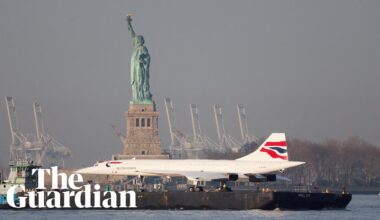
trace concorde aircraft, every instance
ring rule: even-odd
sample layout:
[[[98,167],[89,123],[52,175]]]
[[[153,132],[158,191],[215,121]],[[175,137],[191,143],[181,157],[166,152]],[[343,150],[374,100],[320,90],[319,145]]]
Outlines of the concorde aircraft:
[[[97,162],[94,166],[81,169],[75,172],[82,174],[126,175],[129,176],[161,176],[165,177],[180,176],[185,176],[187,179],[196,183],[200,181],[222,181],[227,180],[231,181],[244,180],[248,180],[251,182],[259,182],[276,181],[276,174],[271,173],[300,165],[306,162],[289,161],[288,156],[286,138],[284,133],[272,133],[256,151],[235,160],[222,160],[196,159],[174,160],[140,160],[136,159],[107,161],[103,162]]]

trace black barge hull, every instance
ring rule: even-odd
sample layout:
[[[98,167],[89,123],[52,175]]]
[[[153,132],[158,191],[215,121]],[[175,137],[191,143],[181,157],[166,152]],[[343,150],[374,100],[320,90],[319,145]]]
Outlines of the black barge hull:
[[[333,209],[343,209],[348,205],[352,198],[351,194],[317,193],[282,192],[265,192],[239,191],[232,192],[171,192],[153,193],[149,192],[137,194],[137,205],[138,209],[173,209],[196,210],[202,209],[217,210],[247,210],[252,209],[273,210],[277,208],[284,210],[310,210]]]
[[[310,210],[333,209],[344,209],[348,205],[352,198],[352,194],[346,194],[324,193],[308,193],[286,192],[273,192],[273,200],[275,203],[277,208],[284,210]]]

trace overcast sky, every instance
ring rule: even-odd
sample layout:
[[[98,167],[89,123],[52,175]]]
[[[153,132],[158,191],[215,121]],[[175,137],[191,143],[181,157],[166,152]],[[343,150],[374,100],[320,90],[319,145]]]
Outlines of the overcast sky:
[[[380,1],[337,0],[299,1],[280,0],[276,1],[168,1],[36,0],[0,0],[0,165],[7,165],[8,148],[11,141],[4,100],[4,96],[14,96],[20,131],[24,133],[34,133],[33,102],[38,100],[42,105],[45,128],[54,137],[72,150],[71,166],[89,165],[100,159],[109,159],[111,155],[120,153],[123,146],[113,134],[108,123],[113,122],[125,131],[125,113],[132,93],[129,84],[129,73],[132,44],[125,19],[126,13],[133,13],[133,23],[136,33],[144,36],[151,58],[151,89],[160,112],[159,129],[163,149],[169,145],[169,134],[164,104],[164,97],[172,97],[176,111],[176,125],[183,133],[191,134],[190,103],[198,103],[202,128],[205,134],[216,140],[215,122],[211,106],[216,103],[222,105],[227,132],[240,139],[236,109],[236,104],[242,103],[246,107],[250,133],[258,137],[264,137],[275,131],[287,132],[288,137],[319,141],[330,138],[342,139],[355,135],[377,145],[380,134]]]

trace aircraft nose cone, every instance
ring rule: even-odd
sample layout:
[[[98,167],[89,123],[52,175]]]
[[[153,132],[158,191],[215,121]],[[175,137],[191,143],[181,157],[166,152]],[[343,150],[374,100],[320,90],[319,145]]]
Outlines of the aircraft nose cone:
[[[85,168],[77,170],[73,173],[84,174],[92,174],[93,172],[94,171],[90,168]]]

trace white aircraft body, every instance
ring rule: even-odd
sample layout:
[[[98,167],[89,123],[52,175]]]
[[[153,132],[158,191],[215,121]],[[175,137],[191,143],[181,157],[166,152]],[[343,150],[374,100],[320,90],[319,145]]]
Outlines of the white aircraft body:
[[[193,181],[232,180],[248,179],[253,182],[257,182],[268,177],[267,174],[304,164],[304,162],[292,161],[288,161],[287,145],[284,133],[273,133],[256,151],[243,157],[233,160],[210,160],[196,159],[174,160],[141,160],[135,159],[100,162],[91,167],[81,169],[75,172],[82,174],[126,175],[129,176],[161,176],[165,177],[180,176],[184,176]],[[272,179],[267,181],[276,181]]]

